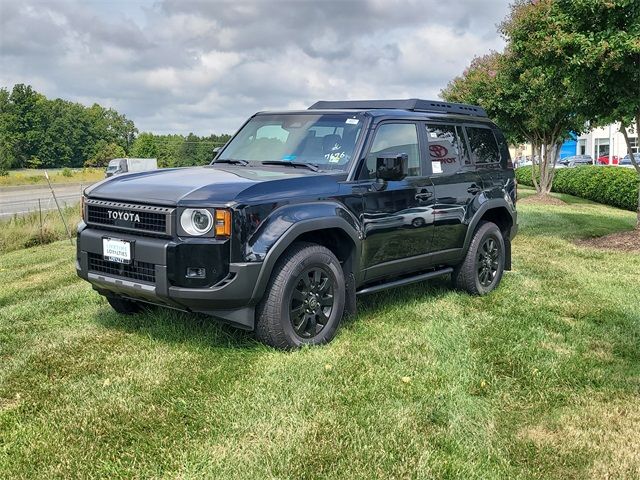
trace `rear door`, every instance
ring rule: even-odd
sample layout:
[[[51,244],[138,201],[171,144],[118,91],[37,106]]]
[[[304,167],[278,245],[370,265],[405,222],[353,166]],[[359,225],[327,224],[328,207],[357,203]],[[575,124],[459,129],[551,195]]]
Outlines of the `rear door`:
[[[486,198],[503,198],[504,194],[509,178],[505,175],[507,163],[509,159],[508,147],[504,141],[504,148],[507,158],[503,159],[494,130],[488,126],[482,125],[465,125],[472,160],[481,179]],[[500,135],[502,140],[504,140],[501,134]]]
[[[361,171],[359,186],[363,194],[363,212],[362,219],[364,235],[362,258],[362,266],[366,272],[366,279],[369,280],[420,269],[425,259],[419,256],[430,253],[433,234],[433,205],[435,197],[433,187],[424,167],[424,157],[421,153],[417,122],[393,121],[382,123],[378,126],[367,153],[366,162]],[[402,180],[382,183],[376,180],[375,175],[377,157],[390,155],[407,154],[409,159],[409,175]]]
[[[463,127],[452,123],[426,122],[423,127],[427,142],[427,156],[431,169],[431,181],[435,187],[436,201],[434,207],[434,236],[431,248],[433,252],[439,252],[462,248],[464,243],[469,219],[477,206],[477,198],[483,192],[481,177],[475,170],[465,143]]]

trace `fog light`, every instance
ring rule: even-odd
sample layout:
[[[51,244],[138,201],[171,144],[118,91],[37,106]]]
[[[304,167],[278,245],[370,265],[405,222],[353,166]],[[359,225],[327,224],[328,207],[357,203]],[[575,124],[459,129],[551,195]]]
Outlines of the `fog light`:
[[[187,267],[186,276],[188,278],[204,279],[206,276],[206,270],[205,268],[197,267]]]

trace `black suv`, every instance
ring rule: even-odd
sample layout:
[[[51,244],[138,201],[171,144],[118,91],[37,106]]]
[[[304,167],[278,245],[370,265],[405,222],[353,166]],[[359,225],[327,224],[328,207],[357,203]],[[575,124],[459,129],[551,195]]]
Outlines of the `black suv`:
[[[78,228],[77,272],[120,313],[135,313],[147,303],[208,314],[244,329],[255,330],[257,338],[270,345],[283,348],[328,342],[333,338],[343,315],[355,313],[356,296],[449,274],[453,285],[475,295],[487,294],[499,284],[504,270],[511,267],[511,241],[516,233],[516,183],[505,138],[480,107],[413,99],[409,100],[318,102],[305,111],[264,112],[253,115],[219,152],[210,166],[131,173],[108,179],[87,189],[83,198],[83,220]]]

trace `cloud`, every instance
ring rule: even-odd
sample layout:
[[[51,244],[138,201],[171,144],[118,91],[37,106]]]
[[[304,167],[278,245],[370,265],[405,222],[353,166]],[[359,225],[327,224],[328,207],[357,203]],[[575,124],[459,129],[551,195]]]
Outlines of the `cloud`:
[[[495,26],[507,13],[507,0],[442,2],[438,0],[343,0],[305,1],[279,0],[225,1],[96,2],[66,1],[0,0],[0,86],[10,87],[15,83],[29,83],[47,96],[112,106],[134,120],[140,130],[205,134],[235,131],[249,114],[266,109],[304,108],[319,99],[342,99],[410,97],[434,98],[449,79],[460,73],[473,57],[503,46]]]

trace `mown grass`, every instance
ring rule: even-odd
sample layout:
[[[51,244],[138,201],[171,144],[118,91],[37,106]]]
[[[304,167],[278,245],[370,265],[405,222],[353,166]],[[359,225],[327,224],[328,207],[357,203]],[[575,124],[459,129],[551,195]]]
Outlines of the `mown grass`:
[[[69,238],[59,210],[50,210],[48,211],[38,212],[16,215],[7,219],[0,220],[0,254],[28,247],[47,244],[62,239]],[[62,214],[73,239],[75,238],[77,225],[81,219],[80,208],[79,204],[62,208]]]
[[[119,316],[73,272],[73,248],[63,242],[0,255],[0,478],[479,478],[638,478],[640,474],[640,318],[640,254],[602,252],[573,245],[572,239],[632,228],[635,214],[580,201],[562,206],[521,205],[520,234],[514,243],[514,270],[506,275],[501,288],[487,297],[477,298],[449,290],[445,280],[429,282],[360,299],[358,316],[346,322],[331,345],[287,353],[267,349],[246,334],[218,324],[208,318],[161,310],[129,317]]]
[[[72,169],[66,168],[64,169],[47,169],[51,182],[56,184],[65,183],[93,183],[103,179],[105,174],[105,168],[88,168]],[[5,186],[36,185],[46,185],[47,183],[45,176],[45,169],[21,169],[19,170],[9,170],[7,175],[0,175],[0,187]]]

